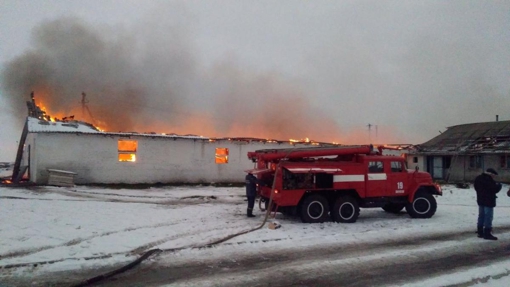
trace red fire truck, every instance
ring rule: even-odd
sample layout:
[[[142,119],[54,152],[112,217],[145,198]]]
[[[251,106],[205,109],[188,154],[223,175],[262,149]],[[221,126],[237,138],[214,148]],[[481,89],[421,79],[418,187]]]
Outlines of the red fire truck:
[[[270,200],[272,210],[300,216],[303,222],[308,223],[324,222],[331,219],[336,222],[352,223],[357,220],[361,207],[382,207],[386,212],[399,213],[404,207],[412,218],[431,218],[436,211],[437,205],[434,195],[443,195],[440,186],[434,183],[429,173],[416,170],[408,170],[405,158],[398,156],[383,156],[381,147],[376,150],[371,146],[357,146],[326,148],[267,149],[248,153],[248,158],[255,162],[255,169],[247,171],[267,183],[267,186],[259,186],[258,191],[267,208]]]

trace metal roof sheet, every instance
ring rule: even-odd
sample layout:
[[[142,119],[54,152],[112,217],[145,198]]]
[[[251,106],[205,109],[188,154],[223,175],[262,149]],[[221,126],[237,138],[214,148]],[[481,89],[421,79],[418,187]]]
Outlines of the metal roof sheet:
[[[462,152],[466,153],[471,152],[499,152],[503,150],[510,150],[510,121],[500,121],[496,122],[490,122],[466,124],[448,127],[446,131],[441,134],[422,144],[416,146],[420,152]]]
[[[126,136],[136,136],[156,138],[179,139],[184,139],[203,140],[212,142],[219,141],[251,142],[274,143],[286,143],[294,145],[327,146],[334,145],[329,143],[316,142],[312,141],[307,142],[301,141],[292,142],[285,140],[266,139],[246,137],[231,137],[213,138],[195,135],[178,135],[173,133],[169,134],[163,133],[157,133],[153,132],[149,133],[125,132],[104,132],[99,130],[92,125],[85,122],[77,121],[56,121],[54,122],[32,117],[27,117],[28,129],[28,133],[71,133],[92,134],[103,135]]]
[[[166,135],[168,134],[146,133],[125,133],[121,132],[117,133],[107,132],[103,132],[99,130],[92,125],[84,122],[78,121],[48,121],[36,118],[31,117],[27,117],[28,129],[28,133],[74,133],[95,134],[108,135],[131,136],[161,137],[170,138],[200,139],[205,140],[209,140],[209,138],[200,136],[193,135],[181,136],[174,134]]]
[[[95,128],[91,125],[82,122],[76,121],[63,122],[61,121],[56,122],[43,120],[36,118],[31,117],[27,117],[28,128],[28,132],[34,133],[51,132],[70,132],[93,133],[100,133],[100,131]]]

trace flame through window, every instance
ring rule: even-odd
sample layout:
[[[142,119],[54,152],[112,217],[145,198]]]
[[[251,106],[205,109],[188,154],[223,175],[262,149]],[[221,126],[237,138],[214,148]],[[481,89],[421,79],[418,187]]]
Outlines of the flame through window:
[[[118,161],[123,162],[134,162],[136,161],[137,141],[133,140],[119,140],[118,143]]]
[[[228,148],[216,148],[215,157],[215,163],[218,164],[224,164],[228,163],[228,158],[229,152]]]

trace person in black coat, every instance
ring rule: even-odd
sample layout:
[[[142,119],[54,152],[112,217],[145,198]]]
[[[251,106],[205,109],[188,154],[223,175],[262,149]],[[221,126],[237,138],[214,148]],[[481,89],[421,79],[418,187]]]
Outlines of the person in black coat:
[[[493,210],[496,205],[496,194],[502,189],[502,185],[494,180],[494,177],[499,174],[492,168],[489,168],[483,173],[475,178],[474,187],[477,194],[477,203],[479,207],[479,212],[477,226],[478,237],[490,240],[497,240],[497,237],[492,235],[492,230]]]
[[[260,185],[265,185],[264,182],[256,178],[253,174],[249,173],[248,173],[245,178],[246,191],[247,201],[248,199],[247,217],[255,217],[255,215],[253,215],[253,209],[255,201],[255,199],[257,195],[257,184]]]

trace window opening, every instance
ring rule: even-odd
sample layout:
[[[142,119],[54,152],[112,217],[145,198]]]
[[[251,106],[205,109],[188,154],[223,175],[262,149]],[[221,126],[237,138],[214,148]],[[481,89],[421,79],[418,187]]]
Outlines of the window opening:
[[[218,164],[227,164],[228,162],[229,149],[227,148],[216,148],[215,157],[215,163]]]
[[[443,157],[443,160],[444,168],[448,168],[446,169],[450,168],[451,164],[451,157],[447,156],[448,157]]]
[[[510,155],[502,155],[500,159],[500,167],[503,168],[510,168]]]
[[[401,162],[391,162],[391,171],[394,172],[402,172],[403,170]]]
[[[118,140],[118,161],[123,162],[136,162],[137,142],[136,140]]]
[[[481,156],[471,156],[469,157],[470,163],[470,168],[482,168],[483,162],[483,157]]]
[[[368,167],[368,171],[371,173],[382,173],[384,172],[383,163],[384,162],[378,161],[370,161]]]

